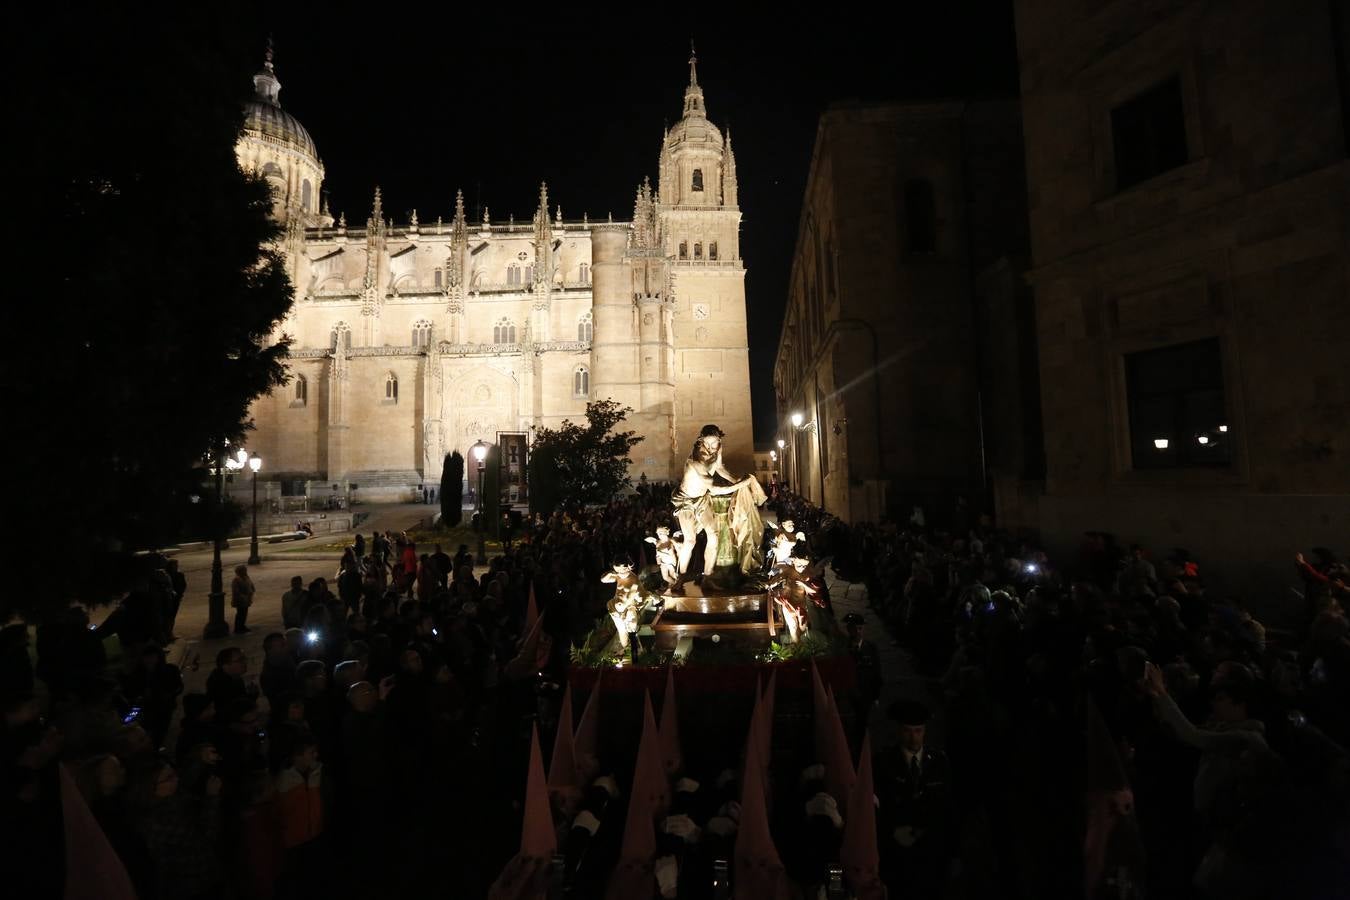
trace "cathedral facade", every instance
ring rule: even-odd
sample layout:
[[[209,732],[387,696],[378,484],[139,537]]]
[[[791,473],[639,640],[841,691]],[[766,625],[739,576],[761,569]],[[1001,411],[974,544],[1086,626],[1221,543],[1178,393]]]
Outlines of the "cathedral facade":
[[[626,424],[645,439],[633,450],[632,478],[675,480],[702,424],[716,422],[727,434],[726,462],[733,472],[750,472],[752,444],[743,262],[740,257],[736,167],[729,137],[708,121],[693,59],[681,118],[662,138],[656,188],[646,181],[638,188],[631,222],[565,220],[542,184],[532,221],[470,220],[458,195],[450,220],[394,222],[383,210],[378,186],[363,226],[332,218],[321,196],[324,168],[310,135],[279,103],[280,85],[268,53],[237,149],[241,167],[262,174],[273,188],[274,216],[285,226],[281,245],[295,290],[295,305],[275,333],[291,337],[290,384],[254,402],[251,444],[285,494],[321,495],[356,488],[365,500],[410,498],[422,483],[437,484],[445,454],[458,450],[467,460],[479,440],[502,445],[503,478],[514,500],[524,498],[524,460],[535,430],[583,419],[587,401],[611,399],[632,409]]]

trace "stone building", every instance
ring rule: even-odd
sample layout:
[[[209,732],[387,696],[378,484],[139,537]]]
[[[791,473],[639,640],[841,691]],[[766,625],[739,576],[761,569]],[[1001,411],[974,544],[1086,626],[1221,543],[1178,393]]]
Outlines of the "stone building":
[[[1083,3],[1078,0],[1018,0],[1016,10],[1029,193],[1047,473],[1039,514],[1044,539],[1065,554],[1075,550],[1087,530],[1102,530],[1165,554],[1178,546],[1197,558],[1214,586],[1287,611],[1293,552],[1320,544],[1345,550],[1350,530],[1350,382],[1343,344],[1350,331],[1350,160],[1346,157],[1350,38],[1344,4],[1325,0]]]
[[[908,516],[913,504],[924,506],[930,521],[958,525],[957,497],[966,497],[966,509],[985,508],[991,491],[1019,515],[1022,495],[1036,493],[1039,460],[1031,296],[1020,280],[1027,261],[1021,134],[1014,101],[834,105],[820,119],[803,205],[774,377],[782,449],[781,476],[792,488],[847,521],[875,521],[886,513]]]
[[[730,137],[709,121],[692,59],[682,118],[662,137],[657,186],[640,185],[631,222],[567,221],[542,184],[532,221],[469,220],[458,195],[450,219],[392,221],[382,207],[378,187],[364,224],[335,220],[320,197],[324,170],[314,143],[298,120],[280,107],[280,87],[269,52],[237,147],[240,164],[270,181],[297,302],[277,333],[291,336],[290,385],[254,403],[250,447],[262,455],[275,492],[324,496],[356,485],[365,500],[411,498],[419,484],[438,481],[444,455],[456,449],[466,457],[479,439],[502,444],[503,480],[514,499],[522,499],[525,456],[532,431],[583,417],[587,400],[611,398],[633,409],[628,424],[646,439],[636,449],[631,475],[659,482],[677,476],[701,425],[714,421],[728,433],[726,462],[733,471],[750,471],[752,444],[743,263],[740,255],[737,177]]]

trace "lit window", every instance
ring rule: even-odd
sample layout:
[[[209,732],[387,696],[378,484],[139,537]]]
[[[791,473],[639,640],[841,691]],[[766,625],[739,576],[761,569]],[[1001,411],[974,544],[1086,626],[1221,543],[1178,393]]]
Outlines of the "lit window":
[[[703,191],[703,174],[701,169],[694,169],[692,179],[692,191],[699,192]]]
[[[589,369],[584,366],[579,366],[574,373],[574,396],[579,397],[586,397],[589,393]]]
[[[497,321],[494,327],[494,344],[515,344],[517,334],[516,327],[512,321],[504,317]]]
[[[592,340],[593,332],[593,317],[591,311],[587,311],[578,319],[577,336],[577,341],[588,342]]]
[[[1217,338],[1126,354],[1125,361],[1132,463],[1135,469],[1224,466],[1231,465],[1231,456],[1220,344]]]
[[[293,405],[300,406],[306,405],[307,401],[307,379],[302,375],[297,375],[294,382],[294,386]]]
[[[397,378],[393,373],[389,373],[386,378],[384,396],[384,403],[397,403],[398,397],[398,382]]]

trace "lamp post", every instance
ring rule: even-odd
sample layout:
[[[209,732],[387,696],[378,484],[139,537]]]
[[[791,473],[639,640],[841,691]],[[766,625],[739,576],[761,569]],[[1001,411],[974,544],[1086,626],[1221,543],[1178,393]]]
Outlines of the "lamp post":
[[[777,441],[778,451],[781,457],[785,455],[786,441],[782,438],[778,438]],[[784,462],[783,466],[784,474],[786,471],[786,462]],[[795,474],[794,479],[795,481]]]
[[[257,519],[257,476],[262,464],[261,458],[255,453],[248,458],[248,465],[252,472],[252,519],[250,541],[250,554],[247,561],[249,565],[256,565],[262,563],[259,553]]]
[[[210,591],[208,595],[208,621],[203,630],[203,639],[217,639],[228,635],[229,627],[225,619],[225,601],[221,555],[221,523],[223,519],[223,488],[226,471],[242,469],[248,462],[248,452],[241,447],[233,456],[225,454],[229,439],[223,439],[215,450],[212,470],[216,480],[216,518],[213,529],[213,558],[211,572]]]
[[[481,438],[472,448],[472,454],[477,462],[478,472],[478,485],[476,505],[476,511],[478,515],[478,539],[476,564],[486,566],[487,560],[485,542],[485,523],[482,516],[483,504],[483,487],[485,463],[484,463],[488,450],[488,446]]]

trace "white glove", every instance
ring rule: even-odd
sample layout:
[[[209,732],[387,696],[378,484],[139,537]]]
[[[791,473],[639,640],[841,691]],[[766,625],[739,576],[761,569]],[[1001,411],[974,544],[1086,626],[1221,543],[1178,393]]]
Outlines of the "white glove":
[[[805,783],[809,781],[818,780],[823,781],[825,776],[825,769],[823,764],[817,763],[803,769],[800,776],[800,783]]]
[[[700,787],[699,782],[687,777],[681,777],[674,785],[674,792],[679,793],[694,793],[698,791]]]
[[[718,810],[717,815],[729,817],[738,823],[741,813],[741,805],[735,800],[724,803]]]
[[[678,878],[678,868],[674,856],[668,856],[659,857],[654,863],[654,870],[658,885],[660,896],[664,898],[675,898],[676,894]]]
[[[662,832],[680,837],[687,843],[694,843],[698,841],[701,835],[701,831],[695,823],[686,815],[667,816],[662,822],[661,827]]]
[[[826,792],[818,792],[804,805],[807,817],[819,815],[829,818],[835,828],[840,830],[843,826],[843,819],[839,812],[836,800]]]
[[[577,815],[572,824],[572,828],[580,828],[585,829],[592,837],[596,832],[600,824],[599,820],[588,810],[584,810]]]
[[[706,826],[706,830],[710,833],[719,837],[725,838],[734,834],[737,830],[737,823],[731,818],[724,816],[715,816],[709,820]]]
[[[605,790],[609,795],[611,799],[615,799],[619,797],[619,788],[616,779],[611,775],[606,775],[595,778],[592,784]]]

